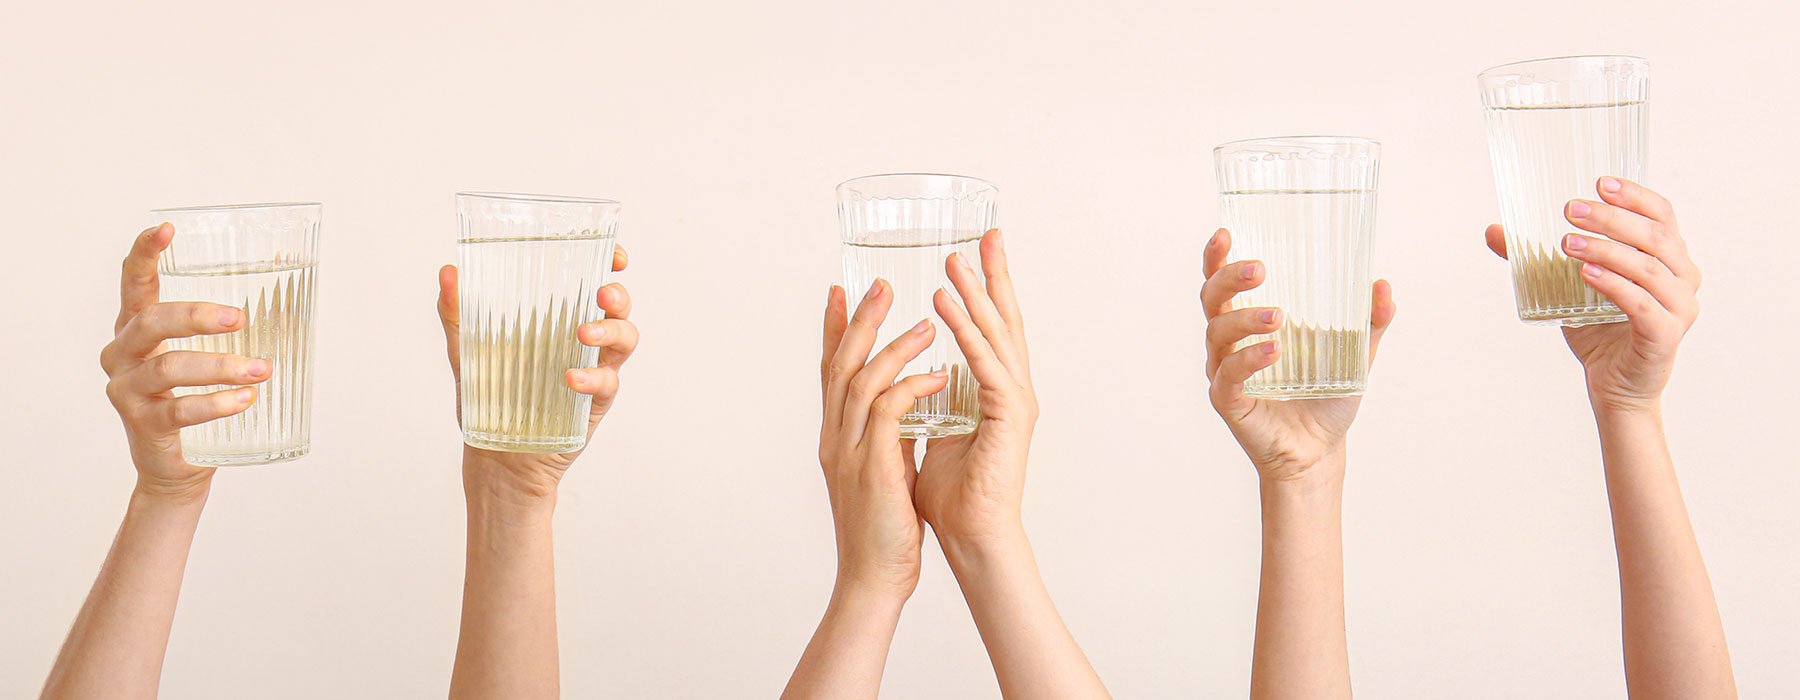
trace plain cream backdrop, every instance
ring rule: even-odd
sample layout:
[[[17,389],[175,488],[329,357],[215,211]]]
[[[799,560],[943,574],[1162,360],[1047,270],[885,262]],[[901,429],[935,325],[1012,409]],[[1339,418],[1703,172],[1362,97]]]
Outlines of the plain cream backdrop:
[[[1376,271],[1394,280],[1401,309],[1353,437],[1345,515],[1349,630],[1356,689],[1369,698],[1621,697],[1615,565],[1595,441],[1577,367],[1556,332],[1517,323],[1505,268],[1480,241],[1497,212],[1473,75],[1500,62],[1573,53],[1634,53],[1653,62],[1650,184],[1673,198],[1706,278],[1701,315],[1666,400],[1673,447],[1747,697],[1795,697],[1800,620],[1793,352],[1794,134],[1793,19],[1783,3],[1172,3],[786,2],[730,3],[8,2],[0,26],[0,184],[8,235],[0,302],[5,488],[0,491],[0,696],[34,695],[115,531],[133,476],[96,360],[116,311],[117,263],[154,206],[303,199],[325,202],[313,454],[297,463],[220,474],[195,544],[163,683],[171,698],[412,698],[444,692],[455,643],[463,550],[457,433],[434,303],[434,268],[454,258],[452,191],[477,188],[620,198],[642,349],[625,371],[622,399],[564,485],[557,520],[563,674],[568,698],[773,697],[820,617],[833,576],[832,528],[816,460],[818,323],[827,285],[840,276],[832,186],[856,174],[913,170],[967,173],[997,182],[1043,405],[1025,511],[1049,588],[1093,663],[1119,698],[1236,697],[1246,691],[1259,549],[1254,474],[1203,397],[1200,246],[1218,222],[1209,148],[1228,139],[1296,133],[1362,134],[1384,140]],[[894,644],[884,686],[892,698],[995,698],[989,664],[942,558],[933,547]]]

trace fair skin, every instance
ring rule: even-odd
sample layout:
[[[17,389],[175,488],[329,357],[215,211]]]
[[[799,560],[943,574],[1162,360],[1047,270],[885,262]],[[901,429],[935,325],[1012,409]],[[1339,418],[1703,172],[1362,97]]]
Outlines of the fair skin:
[[[1025,464],[1038,409],[1031,383],[1023,328],[1000,234],[996,229],[981,239],[982,274],[977,274],[959,254],[946,259],[946,271],[958,295],[941,290],[934,297],[935,312],[953,334],[977,382],[982,421],[973,433],[931,441],[916,471],[910,441],[900,441],[898,423],[916,398],[942,390],[948,380],[941,373],[894,379],[903,365],[929,345],[936,331],[926,319],[867,361],[879,326],[892,303],[893,288],[878,279],[850,318],[841,289],[833,288],[827,305],[823,378],[825,415],[820,448],[837,531],[839,557],[838,580],[825,616],[783,694],[783,698],[875,698],[899,611],[917,583],[923,523],[930,524],[960,585],[993,664],[1002,695],[1010,699],[1110,697],[1060,618],[1040,577],[1021,519]]]
[[[1736,692],[1716,603],[1681,497],[1662,430],[1660,403],[1680,340],[1698,315],[1699,272],[1686,251],[1668,200],[1635,183],[1604,177],[1596,185],[1602,201],[1573,200],[1564,211],[1571,225],[1606,238],[1570,233],[1563,241],[1564,252],[1583,263],[1581,277],[1626,312],[1629,322],[1563,329],[1569,346],[1583,366],[1600,436],[1620,572],[1624,649],[1628,692],[1632,698],[1735,698]],[[1262,272],[1253,260],[1221,267],[1230,238],[1221,230],[1208,249],[1209,361],[1213,402],[1262,474],[1264,509],[1264,567],[1252,684],[1252,697],[1349,697],[1350,685],[1343,629],[1340,502],[1344,455],[1342,436],[1356,407],[1352,400],[1261,403],[1242,398],[1241,384],[1251,373],[1272,363],[1280,350],[1267,343],[1232,352],[1235,341],[1279,326],[1279,312],[1269,317],[1262,308],[1228,312],[1230,296],[1261,283]],[[1393,317],[1392,293],[1376,283],[1374,316],[1375,338]],[[1485,232],[1490,249],[1505,257],[1502,230],[1494,225]],[[1310,414],[1311,423],[1281,418]]]
[[[1278,330],[1284,321],[1281,309],[1262,307],[1231,309],[1234,296],[1264,283],[1268,267],[1255,259],[1225,264],[1231,245],[1230,233],[1221,228],[1205,247],[1204,267],[1207,277],[1201,296],[1208,323],[1206,338],[1210,400],[1253,463],[1259,475],[1263,529],[1263,557],[1251,681],[1252,698],[1347,698],[1351,696],[1344,620],[1341,513],[1347,433],[1360,406],[1361,397],[1280,401],[1252,399],[1244,394],[1244,383],[1256,372],[1272,365],[1281,355],[1280,342],[1271,340],[1233,351],[1238,342],[1249,336]],[[1371,358],[1397,312],[1391,286],[1384,280],[1374,283],[1371,310]]]
[[[1627,313],[1628,322],[1564,329],[1565,340],[1582,365],[1600,439],[1620,577],[1623,648],[1628,693],[1635,700],[1670,698],[1736,698],[1736,689],[1724,632],[1708,575],[1682,497],[1663,428],[1661,398],[1672,372],[1679,344],[1698,316],[1701,273],[1687,252],[1671,202],[1642,185],[1608,176],[1596,182],[1600,200],[1571,200],[1563,213],[1573,226],[1605,238],[1572,233],[1563,238],[1563,252],[1582,263],[1581,278]],[[1504,233],[1497,224],[1486,229],[1486,242],[1495,253],[1505,258]]]
[[[215,470],[189,464],[182,455],[179,429],[244,411],[256,398],[254,385],[268,379],[272,369],[269,361],[221,354],[166,350],[166,339],[237,331],[245,321],[243,312],[233,307],[197,302],[158,302],[157,260],[176,232],[166,223],[141,232],[122,265],[121,304],[113,339],[101,353],[101,364],[109,378],[106,393],[122,419],[137,478],[117,537],[51,671],[41,695],[44,699],[101,698],[154,698],[190,547]],[[243,387],[176,398],[173,388],[219,384]]]
[[[464,445],[462,470],[467,502],[467,558],[461,627],[449,695],[454,700],[466,698],[555,699],[560,692],[551,525],[559,482],[581,451],[562,454],[528,454],[481,450]],[[623,286],[611,283],[598,290],[596,301],[608,318],[577,327],[580,343],[600,348],[598,367],[568,369],[565,379],[572,390],[594,396],[588,430],[589,437],[612,406],[619,387],[619,371],[638,343],[638,330],[627,318],[632,304]],[[450,367],[460,389],[458,278],[456,267],[447,265],[440,269],[438,310],[445,334]],[[623,270],[628,259],[623,248],[616,248],[612,269]]]

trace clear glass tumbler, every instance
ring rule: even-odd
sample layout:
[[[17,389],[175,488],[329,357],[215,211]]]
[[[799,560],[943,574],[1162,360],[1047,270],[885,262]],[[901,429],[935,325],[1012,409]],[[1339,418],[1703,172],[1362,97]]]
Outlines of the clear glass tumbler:
[[[579,450],[586,442],[592,397],[572,390],[565,379],[567,370],[595,366],[599,349],[580,343],[575,332],[580,325],[604,318],[595,297],[610,275],[620,203],[611,200],[519,194],[458,192],[461,415],[465,443],[478,448],[510,452],[563,453]]]
[[[1597,199],[1597,179],[1606,175],[1642,182],[1645,175],[1648,62],[1629,56],[1581,56],[1528,61],[1491,68],[1479,74],[1488,138],[1519,317],[1528,324],[1576,326],[1624,321],[1622,311],[1579,278],[1580,262],[1567,257],[1561,250],[1561,238],[1576,229],[1562,216],[1567,202],[1575,198]]]
[[[1281,355],[1273,365],[1251,376],[1244,389],[1248,396],[1277,399],[1355,396],[1366,390],[1372,288],[1370,260],[1373,247],[1379,143],[1371,139],[1329,136],[1296,136],[1230,142],[1213,149],[1224,225],[1232,234],[1231,261],[1258,259],[1268,268],[1262,285],[1237,296],[1233,308],[1278,307],[1284,312],[1283,326],[1274,333],[1246,338],[1239,348],[1274,339],[1280,341]]]
[[[230,466],[274,463],[295,459],[310,451],[310,399],[318,238],[322,208],[318,203],[274,203],[152,210],[155,223],[169,222],[174,229],[172,242],[159,259],[159,300],[164,301],[203,301],[238,307],[245,313],[245,324],[237,332],[169,339],[168,350],[224,353],[271,361],[271,377],[255,387],[259,393],[252,405],[239,414],[181,429],[181,443],[186,460],[200,466]],[[177,388],[173,391],[179,396],[219,391],[234,387],[219,385]]]
[[[923,318],[935,318],[932,296],[939,288],[954,289],[944,272],[947,256],[959,252],[980,271],[979,241],[984,233],[997,225],[996,187],[988,182],[964,176],[932,174],[882,174],[851,179],[837,186],[838,210],[842,232],[844,283],[852,308],[878,277],[891,283],[895,300],[878,333],[877,349],[889,343]],[[900,377],[947,369],[949,382],[943,391],[917,400],[902,422],[901,435],[910,438],[935,438],[972,432],[980,418],[977,396],[978,385],[950,331],[940,325],[931,346],[904,367]]]

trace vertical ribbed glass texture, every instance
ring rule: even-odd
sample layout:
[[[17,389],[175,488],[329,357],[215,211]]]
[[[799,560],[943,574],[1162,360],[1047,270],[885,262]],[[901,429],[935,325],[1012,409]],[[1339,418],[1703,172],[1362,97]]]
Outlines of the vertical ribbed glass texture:
[[[950,175],[918,174],[888,174],[855,178],[837,187],[839,219],[842,231],[844,283],[852,310],[878,277],[891,283],[895,299],[881,327],[874,348],[878,350],[923,319],[936,319],[931,296],[940,288],[955,291],[944,271],[947,256],[959,251],[980,276],[979,238],[997,224],[996,187],[979,179]],[[972,432],[979,420],[977,385],[951,332],[940,323],[931,346],[904,367],[900,377],[946,369],[949,383],[942,391],[916,401],[900,425],[903,438],[933,438]]]
[[[1258,259],[1268,268],[1262,285],[1235,297],[1234,308],[1278,307],[1285,313],[1282,327],[1272,334],[1251,336],[1239,344],[1240,348],[1274,339],[1280,342],[1281,354],[1273,365],[1254,374],[1244,386],[1247,396],[1278,399],[1361,395],[1367,384],[1371,294],[1370,259],[1373,243],[1379,150],[1376,140],[1348,137],[1306,136],[1250,140],[1224,144],[1214,149],[1223,223],[1232,235],[1231,261]]]
[[[175,228],[172,241],[159,260],[159,301],[207,301],[241,308],[246,323],[236,332],[169,339],[168,350],[232,354],[271,361],[271,377],[255,387],[258,392],[254,403],[241,413],[181,429],[183,455],[192,465],[227,466],[274,463],[298,458],[310,451],[310,397],[318,237],[322,206],[315,203],[282,203],[153,210],[154,223],[168,222]],[[236,387],[218,385],[174,388],[176,396],[216,392]]]
[[[461,415],[465,444],[488,450],[537,453],[567,453],[585,446],[592,396],[573,391],[566,382],[567,370],[595,367],[600,350],[580,343],[575,332],[580,325],[604,318],[595,297],[610,275],[620,203],[606,200],[497,193],[458,193]]]
[[[1492,68],[1479,74],[1490,149],[1519,317],[1528,324],[1576,326],[1626,320],[1621,310],[1579,278],[1580,263],[1561,252],[1561,237],[1576,230],[1563,216],[1566,203],[1575,198],[1597,199],[1597,178],[1608,175],[1643,183],[1645,174],[1646,144],[1645,122],[1648,64],[1643,59],[1621,56],[1586,56],[1529,61]]]

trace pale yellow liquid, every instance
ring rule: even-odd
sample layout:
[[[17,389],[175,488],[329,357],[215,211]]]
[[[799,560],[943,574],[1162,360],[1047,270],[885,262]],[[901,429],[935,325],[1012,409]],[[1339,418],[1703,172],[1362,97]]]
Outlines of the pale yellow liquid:
[[[1323,330],[1287,325],[1272,334],[1252,337],[1244,342],[1246,346],[1274,339],[1280,342],[1281,355],[1276,364],[1255,374],[1245,383],[1245,394],[1252,397],[1276,399],[1317,398],[1360,395],[1366,390],[1369,346],[1369,335],[1363,330]]]
[[[245,325],[236,332],[169,339],[168,350],[221,353],[269,360],[273,366],[270,378],[255,386],[258,393],[254,403],[241,413],[180,430],[184,457],[191,463],[208,467],[271,463],[297,458],[310,450],[310,406],[312,329],[315,265],[268,265],[160,274],[160,299],[167,301],[205,301],[239,307],[245,314]],[[236,386],[176,387],[176,396],[216,392]]]
[[[947,369],[949,383],[939,392],[917,400],[901,422],[902,437],[939,437],[972,432],[979,420],[978,386],[951,332],[935,315],[931,296],[940,288],[953,289],[944,271],[945,260],[951,253],[960,252],[976,270],[980,269],[979,234],[939,245],[882,244],[882,233],[868,235],[875,243],[843,244],[845,280],[851,311],[877,277],[890,282],[895,299],[879,330],[873,352],[877,352],[923,319],[929,319],[937,326],[932,345],[904,367],[898,378]],[[891,236],[898,241],[918,235],[896,230]]]
[[[580,324],[602,319],[595,292],[606,282],[614,240],[610,237],[541,239],[493,239],[459,244],[460,280],[461,417],[466,444],[480,448],[514,452],[559,453],[577,450],[585,444],[592,398],[567,386],[567,370],[596,366],[599,349],[580,344],[576,332]]]

